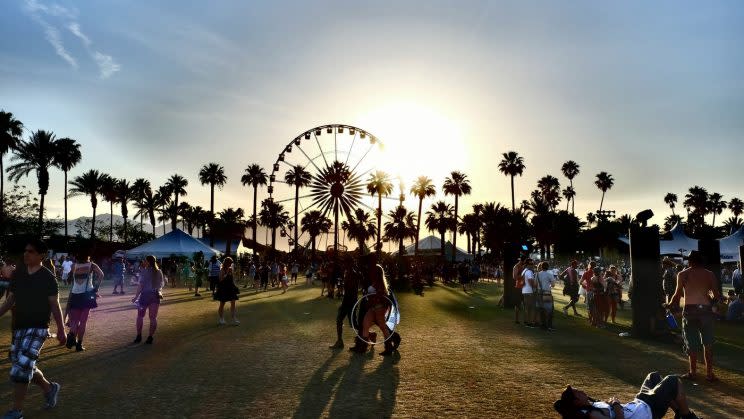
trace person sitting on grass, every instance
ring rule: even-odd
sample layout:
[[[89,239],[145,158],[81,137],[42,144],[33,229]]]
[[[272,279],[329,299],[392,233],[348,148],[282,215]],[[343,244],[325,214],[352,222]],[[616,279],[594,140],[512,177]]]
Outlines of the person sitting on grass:
[[[610,418],[615,419],[659,419],[665,416],[670,407],[675,413],[675,419],[694,419],[699,417],[689,409],[686,396],[679,377],[673,375],[662,378],[658,371],[648,374],[634,400],[627,403],[621,403],[615,396],[605,401],[598,401],[591,398],[583,391],[567,386],[561,395],[561,399],[554,402],[554,409],[565,419],[575,419],[579,418],[598,419]]]

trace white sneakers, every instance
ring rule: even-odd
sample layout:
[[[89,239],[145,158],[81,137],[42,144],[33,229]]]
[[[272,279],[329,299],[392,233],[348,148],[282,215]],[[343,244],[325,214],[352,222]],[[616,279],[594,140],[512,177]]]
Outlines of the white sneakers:
[[[240,323],[240,322],[237,318],[233,318],[233,324],[235,325],[239,325]]]
[[[218,325],[223,325],[227,324],[224,318],[220,318],[218,322]],[[237,318],[233,318],[232,320],[232,324],[237,326],[238,324],[239,326],[240,322]]]
[[[226,323],[224,319],[225,318],[220,318],[218,322],[218,325],[225,325]]]

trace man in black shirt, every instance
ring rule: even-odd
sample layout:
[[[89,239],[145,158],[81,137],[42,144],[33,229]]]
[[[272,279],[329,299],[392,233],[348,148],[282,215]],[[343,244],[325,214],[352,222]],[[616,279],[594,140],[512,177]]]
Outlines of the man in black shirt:
[[[13,409],[6,414],[5,418],[22,418],[23,403],[28,389],[28,384],[32,382],[41,388],[45,396],[45,408],[52,408],[56,406],[60,384],[53,382],[49,382],[36,366],[40,351],[48,334],[50,315],[53,315],[57,328],[57,338],[61,346],[66,342],[61,310],[58,299],[58,288],[55,276],[41,264],[47,252],[47,247],[41,240],[33,240],[26,247],[24,253],[24,265],[12,272],[12,279],[7,299],[0,307],[0,317],[14,307],[13,336],[11,348],[11,362],[10,379],[15,383]]]

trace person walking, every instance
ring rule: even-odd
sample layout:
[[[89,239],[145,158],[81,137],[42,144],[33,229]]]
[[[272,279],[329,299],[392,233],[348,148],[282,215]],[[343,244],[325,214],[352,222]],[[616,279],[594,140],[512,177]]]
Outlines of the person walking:
[[[538,272],[536,275],[535,282],[537,286],[535,296],[541,322],[541,327],[543,330],[554,331],[553,324],[553,320],[554,304],[551,290],[554,284],[555,277],[549,269],[549,262],[541,262],[538,266]]]
[[[702,255],[697,251],[691,251],[688,259],[689,267],[677,274],[677,284],[675,292],[665,307],[677,307],[684,293],[685,303],[683,310],[682,326],[684,343],[688,355],[689,369],[687,373],[683,374],[681,378],[696,379],[698,353],[703,350],[706,367],[706,380],[711,381],[719,381],[713,372],[712,346],[714,338],[713,333],[714,314],[711,301],[718,302],[722,300],[717,279],[711,271],[704,268]]]
[[[393,343],[392,339],[388,339],[392,332],[386,323],[386,315],[392,307],[388,298],[389,288],[382,266],[375,264],[372,272],[371,283],[367,289],[367,294],[369,302],[369,308],[365,314],[362,323],[362,334],[361,338],[351,350],[358,353],[363,353],[367,350],[371,332],[369,330],[372,325],[377,325],[382,332],[384,337],[384,344],[385,350],[379,354],[386,357],[390,355],[398,348]]]
[[[579,291],[578,270],[577,272],[578,263],[576,260],[572,260],[569,267],[564,270],[560,275],[564,282],[563,295],[569,296],[570,300],[569,303],[562,308],[565,315],[568,315],[568,309],[572,307],[574,316],[581,316],[576,309],[576,304],[579,298]]]
[[[72,270],[73,283],[69,294],[65,316],[69,321],[69,333],[67,334],[66,347],[70,349],[75,346],[77,352],[84,351],[83,342],[90,310],[97,307],[97,302],[98,290],[104,278],[104,274],[100,267],[90,261],[90,257],[86,254],[77,258],[78,261],[86,261],[84,262],[75,264]]]
[[[137,290],[131,301],[137,304],[138,311],[136,322],[136,328],[137,334],[133,343],[140,343],[142,339],[142,332],[145,314],[149,313],[149,335],[145,342],[147,344],[152,344],[154,339],[153,337],[157,327],[157,317],[164,284],[164,278],[163,273],[159,267],[154,256],[148,254],[141,266],[140,278]]]
[[[537,322],[536,309],[536,298],[535,294],[536,290],[536,286],[534,270],[534,264],[532,260],[528,258],[525,262],[525,268],[522,273],[522,277],[524,278],[524,284],[522,288],[522,293],[525,309],[525,326],[532,328],[536,327]]]
[[[73,264],[74,264],[70,257],[69,256],[65,256],[61,266],[62,272],[62,277],[63,283],[67,284],[68,286],[71,282],[69,276],[71,272]]]
[[[360,281],[360,274],[352,268],[348,267],[344,276],[344,294],[341,305],[339,306],[336,319],[337,341],[332,345],[328,347],[331,349],[340,349],[344,348],[344,344],[342,335],[344,319],[351,318],[352,311],[357,299]]]
[[[0,308],[0,317],[13,308],[14,314],[12,340],[10,348],[10,378],[13,383],[13,408],[3,416],[9,419],[23,418],[23,407],[29,384],[33,383],[41,387],[45,400],[45,408],[50,409],[56,406],[61,385],[56,382],[50,382],[36,365],[43,345],[48,336],[51,317],[55,321],[59,346],[66,343],[62,313],[58,298],[58,284],[53,273],[41,265],[48,251],[48,247],[43,241],[34,239],[25,246],[22,266],[12,271],[10,265],[5,265],[3,276],[12,277],[8,296]]]
[[[226,257],[223,262],[219,275],[214,298],[220,302],[218,310],[219,319],[218,324],[222,325],[226,324],[224,317],[224,306],[226,302],[230,302],[230,308],[233,325],[239,325],[240,323],[236,316],[236,300],[238,300],[238,294],[239,290],[234,281],[233,260],[231,257]]]
[[[612,323],[616,325],[616,316],[618,305],[622,298],[622,279],[615,265],[611,265],[605,276],[606,285],[607,291],[608,311],[605,315],[605,323],[607,322],[608,314],[611,319]]]
[[[114,263],[112,269],[113,284],[114,284],[113,294],[125,294],[124,289],[124,278],[126,270],[126,266],[125,262],[124,257],[119,257]],[[117,287],[121,287],[121,291],[117,292]]]
[[[291,278],[292,284],[296,284],[297,282],[297,278],[299,271],[299,264],[296,260],[292,262],[291,269]]]
[[[522,276],[524,269],[526,258],[520,258],[517,262],[512,269],[512,275],[515,287],[515,290],[518,295],[518,300],[515,305],[515,323],[520,324],[519,316],[524,304],[524,297],[521,290],[524,286],[524,280]],[[528,323],[526,318],[522,320],[524,320],[525,324]]]
[[[213,255],[210,259],[208,267],[208,278],[209,288],[212,294],[213,298],[215,294],[217,282],[219,281],[219,277],[221,270],[221,264],[216,255]]]
[[[662,261],[663,274],[662,275],[662,285],[665,296],[666,296],[665,301],[669,301],[672,297],[676,289],[676,285],[677,271],[674,261],[668,257],[665,257]]]

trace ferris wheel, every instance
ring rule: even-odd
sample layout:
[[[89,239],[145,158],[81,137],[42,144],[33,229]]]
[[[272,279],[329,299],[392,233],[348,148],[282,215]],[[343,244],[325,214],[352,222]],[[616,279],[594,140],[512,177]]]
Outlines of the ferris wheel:
[[[283,213],[284,220],[288,222],[279,227],[280,237],[286,237],[289,246],[294,249],[303,244],[308,244],[312,238],[301,229],[302,216],[311,211],[316,211],[331,220],[332,242],[334,251],[346,247],[339,244],[340,236],[339,225],[359,207],[376,214],[376,205],[367,190],[367,184],[371,175],[384,165],[383,144],[377,137],[365,130],[346,124],[328,124],[306,130],[291,140],[278,155],[269,178],[268,195],[268,205],[274,205],[273,211]]]

